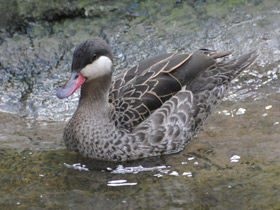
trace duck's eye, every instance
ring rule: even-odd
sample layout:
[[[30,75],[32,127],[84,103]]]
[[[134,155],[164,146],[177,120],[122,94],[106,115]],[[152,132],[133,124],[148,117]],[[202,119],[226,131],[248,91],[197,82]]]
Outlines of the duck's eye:
[[[97,56],[97,54],[93,54],[92,59],[92,61],[96,60]]]

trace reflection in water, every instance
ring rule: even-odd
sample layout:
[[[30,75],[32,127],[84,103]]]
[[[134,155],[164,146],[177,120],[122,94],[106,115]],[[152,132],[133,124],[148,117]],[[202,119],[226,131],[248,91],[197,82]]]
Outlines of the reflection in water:
[[[184,172],[183,171],[182,176],[192,177],[192,173],[190,172]]]
[[[108,181],[108,182],[107,186],[111,186],[115,187],[122,186],[130,186],[137,185],[137,184],[136,182],[132,182],[130,183],[126,181],[128,180],[111,180],[113,181]]]
[[[127,174],[131,173],[136,174],[140,172],[155,171],[162,171],[162,169],[166,169],[168,167],[166,166],[162,166],[148,167],[144,167],[140,165],[141,166],[131,167],[125,167],[121,165],[119,165],[116,169],[112,170],[112,173],[117,174]]]
[[[268,110],[272,108],[272,105],[269,105],[264,108],[267,110]]]
[[[245,108],[239,108],[236,112],[235,114],[237,115],[241,115],[245,114],[246,110]]]
[[[66,167],[76,169],[82,171],[82,170],[87,171],[90,169],[86,168],[86,165],[82,165],[81,163],[76,163],[69,165],[71,164],[64,163],[64,164]]]
[[[230,161],[231,163],[235,163],[239,162],[239,161],[241,157],[237,155],[232,155],[234,156],[230,157]]]

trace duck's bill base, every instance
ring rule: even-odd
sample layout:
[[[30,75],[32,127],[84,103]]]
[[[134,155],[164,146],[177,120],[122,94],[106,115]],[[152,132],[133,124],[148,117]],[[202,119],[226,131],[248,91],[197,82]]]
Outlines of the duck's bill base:
[[[85,81],[85,79],[83,75],[79,72],[72,72],[70,79],[60,88],[58,90],[56,94],[57,97],[61,99],[66,98],[73,94]]]

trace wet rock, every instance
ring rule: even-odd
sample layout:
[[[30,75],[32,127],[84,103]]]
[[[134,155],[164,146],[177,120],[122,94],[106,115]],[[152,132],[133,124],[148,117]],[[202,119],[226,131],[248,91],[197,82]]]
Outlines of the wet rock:
[[[166,52],[183,52],[203,48],[222,50],[234,50],[233,56],[237,56],[257,47],[262,50],[262,55],[258,61],[261,67],[240,78],[238,83],[231,90],[229,100],[234,100],[238,97],[244,99],[253,95],[259,98],[261,94],[256,95],[262,86],[271,84],[274,89],[278,89],[279,68],[276,62],[279,57],[278,27],[279,11],[270,8],[279,8],[279,1],[262,1],[256,7],[254,1],[248,0],[241,3],[232,0],[227,4],[227,0],[217,1],[199,1],[196,6],[184,1],[178,3],[165,0],[165,4],[160,4],[156,1],[139,2],[139,1],[114,2],[108,1],[55,1],[51,3],[43,1],[28,0],[10,0],[1,4],[2,11],[6,12],[2,23],[9,20],[14,22],[8,27],[15,27],[10,30],[15,32],[16,26],[26,34],[16,32],[11,36],[5,32],[5,28],[0,31],[0,70],[2,74],[0,90],[0,110],[17,114],[21,116],[42,119],[65,120],[69,118],[74,110],[78,99],[78,93],[66,101],[58,100],[55,95],[56,89],[67,79],[71,65],[72,54],[76,44],[92,36],[98,36],[104,38],[111,44],[116,71],[124,71],[146,57]],[[276,69],[271,78],[257,78],[261,75],[269,69]],[[22,15],[13,19],[12,14]],[[250,80],[250,84],[245,83]]]
[[[13,31],[26,32],[26,27],[28,26],[28,22],[19,12],[18,8],[18,4],[17,0],[9,0],[11,1],[0,0],[0,12],[1,16],[0,21],[0,29],[4,29],[11,34]]]
[[[30,27],[30,22],[42,21],[46,21],[50,22],[59,21],[63,19],[79,17],[86,17],[85,13],[87,5],[95,4],[95,1],[85,1],[81,2],[77,0],[70,0],[52,1],[52,2],[41,0],[42,1],[32,0],[21,0],[23,1],[16,0],[4,1],[6,0],[1,0],[0,5],[1,20],[0,21],[0,28],[4,29],[11,34],[17,31],[21,32],[26,33],[27,27]]]
[[[62,19],[68,18],[81,17],[85,17],[85,9],[83,8],[73,8],[75,9],[67,8],[62,9],[64,10],[50,9],[48,10],[43,13],[41,17],[42,20],[51,21],[58,21]]]

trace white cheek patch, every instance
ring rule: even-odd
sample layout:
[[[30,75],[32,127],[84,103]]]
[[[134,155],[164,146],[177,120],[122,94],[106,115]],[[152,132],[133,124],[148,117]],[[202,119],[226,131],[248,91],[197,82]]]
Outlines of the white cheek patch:
[[[106,56],[100,56],[99,58],[92,63],[86,66],[80,71],[83,76],[88,78],[89,79],[94,79],[102,76],[111,73],[112,69],[112,64],[113,66],[111,59]]]

